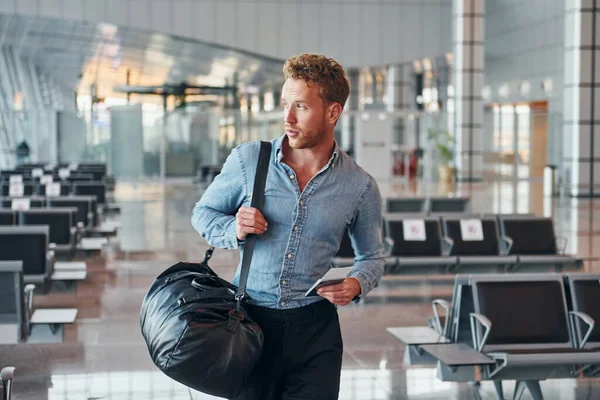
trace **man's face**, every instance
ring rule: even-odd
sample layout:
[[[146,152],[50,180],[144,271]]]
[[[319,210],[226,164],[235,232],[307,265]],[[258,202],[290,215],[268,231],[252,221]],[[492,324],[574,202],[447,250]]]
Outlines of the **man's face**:
[[[286,133],[290,147],[297,149],[305,149],[314,147],[322,142],[326,137],[326,108],[323,101],[320,97],[317,84],[307,82],[303,80],[290,78],[285,83],[282,90],[282,101],[284,109],[284,117]]]

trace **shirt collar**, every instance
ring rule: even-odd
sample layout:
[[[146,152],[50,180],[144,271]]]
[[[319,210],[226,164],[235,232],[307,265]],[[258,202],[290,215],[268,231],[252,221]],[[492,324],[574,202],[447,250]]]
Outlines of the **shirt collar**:
[[[283,141],[286,136],[285,133],[284,135],[277,139],[275,143],[275,147],[276,155],[277,162],[281,162],[282,158],[283,158],[282,145]],[[328,165],[330,165],[337,160],[341,151],[337,142],[337,141],[334,140],[334,151],[329,161]]]

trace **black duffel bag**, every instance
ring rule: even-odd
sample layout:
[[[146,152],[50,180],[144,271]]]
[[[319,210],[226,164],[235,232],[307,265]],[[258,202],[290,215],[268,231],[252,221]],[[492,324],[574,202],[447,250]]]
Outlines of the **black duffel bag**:
[[[239,307],[235,297],[236,287],[228,282],[220,278],[204,263],[198,264],[180,262],[170,268],[158,277],[151,287],[143,302],[141,317],[142,333],[146,341],[152,360],[160,370],[173,379],[193,389],[219,397],[234,398],[239,394],[261,353],[263,336],[259,326],[251,320],[243,307]]]
[[[245,240],[239,288],[218,276],[208,265],[213,249],[209,249],[202,263],[179,263],[169,268],[156,279],[143,301],[140,320],[142,333],[153,361],[160,370],[173,379],[193,389],[212,395],[232,399],[240,394],[261,353],[263,341],[263,334],[260,328],[249,316],[243,307],[247,279],[256,236],[250,234]],[[264,201],[264,190],[271,146],[270,142],[262,142],[251,206],[260,210]]]

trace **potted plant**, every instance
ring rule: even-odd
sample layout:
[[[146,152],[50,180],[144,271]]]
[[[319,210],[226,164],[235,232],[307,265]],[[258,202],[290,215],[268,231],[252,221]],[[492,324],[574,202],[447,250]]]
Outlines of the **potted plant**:
[[[454,156],[454,148],[455,142],[453,136],[447,131],[443,130],[429,129],[429,140],[434,142],[438,155],[438,169],[441,183],[452,183],[454,180],[454,170],[453,166]]]

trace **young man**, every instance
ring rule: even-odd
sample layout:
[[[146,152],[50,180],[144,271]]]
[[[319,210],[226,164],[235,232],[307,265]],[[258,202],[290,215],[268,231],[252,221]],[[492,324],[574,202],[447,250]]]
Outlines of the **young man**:
[[[381,228],[381,198],[376,182],[345,153],[341,151],[334,139],[334,129],[349,94],[349,85],[342,66],[332,59],[315,54],[302,54],[287,60],[283,69],[286,80],[282,92],[286,135],[272,141],[272,150],[265,191],[265,204],[262,212],[249,206],[251,199],[260,144],[254,143],[242,144],[231,152],[221,171],[194,208],[191,224],[213,246],[230,249],[241,248],[248,234],[258,235],[249,272],[247,287],[248,301],[247,310],[264,332],[263,352],[240,399],[273,400],[302,399],[329,400],[338,398],[343,347],[336,306],[349,304],[352,300],[365,295],[376,285],[383,272],[384,256]],[[319,296],[305,297],[304,293],[329,270],[346,228],[348,228],[355,253],[355,265],[349,277],[341,283],[320,289]],[[239,267],[233,282],[239,283]]]

